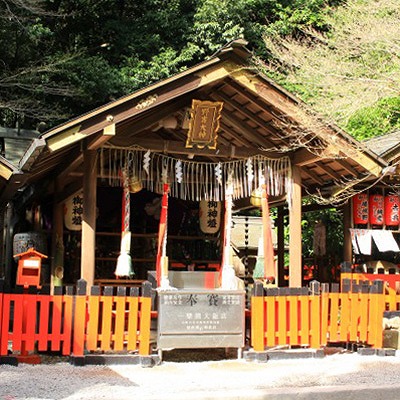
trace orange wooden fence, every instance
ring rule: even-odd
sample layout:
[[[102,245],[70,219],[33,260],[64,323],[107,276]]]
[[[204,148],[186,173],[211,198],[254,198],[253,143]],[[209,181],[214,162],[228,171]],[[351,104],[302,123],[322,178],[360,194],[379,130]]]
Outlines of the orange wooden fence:
[[[63,355],[83,356],[86,351],[137,351],[141,355],[150,355],[151,289],[150,282],[143,283],[141,296],[139,296],[139,288],[130,288],[129,294],[126,287],[118,287],[115,295],[112,287],[106,287],[101,295],[99,287],[92,287],[90,296],[86,292],[86,281],[79,280],[76,295],[73,287],[67,287],[63,295],[63,288],[55,288],[55,294],[17,293],[6,293],[0,288],[0,356],[6,356],[10,349],[13,354],[38,351],[52,351],[59,352]]]
[[[255,351],[262,351],[266,348],[282,345],[297,346],[307,346],[311,348],[319,348],[331,342],[361,342],[376,348],[382,348],[383,332],[382,322],[384,311],[393,311],[399,309],[400,297],[394,294],[384,294],[383,281],[357,283],[348,281],[344,284],[340,293],[338,284],[333,284],[330,292],[328,283],[320,285],[316,281],[311,288],[272,288],[264,289],[260,283],[255,285],[251,303],[251,342]]]

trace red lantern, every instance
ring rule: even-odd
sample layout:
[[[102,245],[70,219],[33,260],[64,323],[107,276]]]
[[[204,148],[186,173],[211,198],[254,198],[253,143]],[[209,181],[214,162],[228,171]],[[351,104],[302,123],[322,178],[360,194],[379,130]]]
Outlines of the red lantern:
[[[398,226],[399,224],[399,216],[400,200],[398,195],[387,195],[384,200],[384,207],[385,225],[388,226]]]
[[[368,224],[369,220],[368,210],[369,210],[368,206],[369,204],[368,195],[366,194],[361,193],[356,195],[353,198],[353,218],[354,224]]]
[[[369,198],[369,214],[370,224],[373,225],[383,225],[384,221],[384,196],[380,194],[372,194]]]

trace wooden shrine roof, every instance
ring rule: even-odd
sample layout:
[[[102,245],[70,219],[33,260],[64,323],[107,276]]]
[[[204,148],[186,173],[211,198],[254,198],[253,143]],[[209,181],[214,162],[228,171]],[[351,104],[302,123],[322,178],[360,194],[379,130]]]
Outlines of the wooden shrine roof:
[[[20,184],[41,183],[59,176],[67,188],[80,185],[83,165],[82,149],[97,149],[106,144],[125,148],[134,146],[186,159],[194,154],[194,160],[210,161],[214,162],[241,159],[258,154],[274,158],[289,156],[293,164],[300,167],[304,193],[330,192],[341,183],[360,178],[378,177],[387,163],[366,147],[335,126],[327,124],[298,99],[259,71],[253,61],[251,53],[246,49],[244,41],[239,40],[230,43],[207,60],[181,73],[137,91],[67,122],[46,132],[34,140],[18,164],[18,169],[23,172],[24,181]],[[185,149],[187,133],[187,115],[193,99],[224,102],[216,149]],[[13,196],[18,186],[15,182],[0,197],[1,202]]]

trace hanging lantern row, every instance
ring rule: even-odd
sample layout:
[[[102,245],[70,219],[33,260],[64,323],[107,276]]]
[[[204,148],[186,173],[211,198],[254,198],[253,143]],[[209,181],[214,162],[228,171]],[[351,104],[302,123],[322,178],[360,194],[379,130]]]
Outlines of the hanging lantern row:
[[[272,159],[258,155],[239,160],[213,163],[173,158],[164,154],[156,153],[140,149],[132,149],[109,147],[104,147],[101,151],[100,162],[101,176],[108,176],[110,186],[119,186],[118,171],[124,170],[129,178],[129,186],[135,191],[145,188],[153,192],[162,194],[162,183],[169,183],[170,196],[184,200],[197,201],[205,200],[224,201],[227,182],[232,179],[233,187],[233,199],[249,197],[255,189],[265,183],[267,190],[267,194],[271,196],[279,196],[290,194],[292,185],[290,160],[287,156],[276,159]]]
[[[371,194],[361,193],[353,196],[353,221],[355,225],[363,225],[370,224],[376,226],[381,226],[385,225],[390,227],[399,226],[400,215],[399,211],[400,207],[400,200],[399,195],[388,195],[384,196],[381,194]]]

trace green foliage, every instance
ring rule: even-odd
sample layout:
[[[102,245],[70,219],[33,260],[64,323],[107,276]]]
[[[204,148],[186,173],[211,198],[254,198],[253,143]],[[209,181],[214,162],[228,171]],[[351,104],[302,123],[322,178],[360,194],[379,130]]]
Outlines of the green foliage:
[[[302,253],[304,257],[313,257],[313,244],[314,226],[317,221],[321,221],[326,227],[326,250],[328,255],[336,257],[336,259],[342,259],[343,239],[343,216],[337,209],[326,209],[325,210],[309,212],[303,214],[302,225],[302,238],[303,242]]]
[[[265,60],[269,55],[263,39],[269,35],[291,35],[297,37],[307,36],[307,27],[326,32],[330,26],[325,19],[332,8],[344,2],[340,0],[148,0],[137,1],[41,0],[16,1],[5,0],[0,3],[0,34],[1,62],[4,68],[0,69],[0,124],[13,125],[17,119],[25,122],[26,127],[34,127],[39,119],[48,121],[50,125],[88,110],[112,99],[176,73],[205,59],[231,40],[241,37],[246,39],[254,53]],[[297,84],[292,88],[301,90],[304,86]],[[12,85],[7,81],[14,76]]]
[[[355,113],[349,120],[346,129],[350,133],[359,140],[362,140],[388,133],[396,129],[400,129],[400,97],[393,97],[391,98],[387,98],[379,101],[375,104],[364,108]]]

